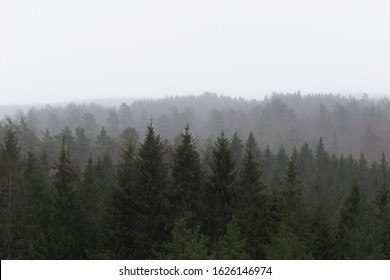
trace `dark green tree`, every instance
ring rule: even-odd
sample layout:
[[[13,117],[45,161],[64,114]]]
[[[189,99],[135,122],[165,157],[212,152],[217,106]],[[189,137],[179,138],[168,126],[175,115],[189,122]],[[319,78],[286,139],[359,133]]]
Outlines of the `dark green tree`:
[[[235,202],[234,211],[238,222],[247,241],[247,251],[253,259],[265,259],[265,250],[264,245],[268,242],[267,231],[268,212],[267,197],[265,187],[261,180],[260,159],[260,152],[255,139],[251,132],[245,144],[242,165],[239,175],[239,182],[235,191]]]
[[[380,245],[380,233],[374,212],[372,207],[361,192],[360,187],[355,177],[353,178],[350,186],[342,202],[338,211],[336,229],[336,234],[337,258],[342,259],[375,259],[383,257],[382,249]]]
[[[195,140],[193,138],[187,125],[184,133],[181,133],[181,142],[174,152],[173,156],[172,179],[171,204],[174,205],[173,214],[178,219],[183,219],[188,227],[192,228],[199,223],[200,207],[200,195],[204,177],[201,169],[200,158],[196,148]]]
[[[218,239],[216,256],[218,259],[229,260],[242,260],[251,259],[247,251],[247,242],[246,238],[242,236],[239,225],[237,220],[234,215],[231,221],[228,222],[226,226],[226,233]]]
[[[172,232],[172,241],[164,242],[162,248],[162,252],[158,254],[158,257],[162,259],[175,260],[202,260],[209,259],[211,256],[208,255],[207,248],[208,243],[207,238],[200,233],[200,229],[198,226],[193,229],[187,228],[185,220],[176,220],[173,227]]]
[[[219,135],[212,148],[212,159],[210,167],[211,173],[202,198],[205,202],[205,211],[203,217],[204,221],[202,230],[211,237],[212,241],[226,232],[226,225],[230,220],[232,216],[232,207],[235,177],[236,178],[235,167],[231,151],[230,142],[225,136],[223,132]]]
[[[54,195],[53,200],[53,204],[52,220],[49,228],[50,256],[54,259],[79,259],[82,255],[81,248],[78,247],[79,227],[79,205],[76,197],[76,193],[79,179],[68,153],[65,148],[65,143],[63,143],[56,167],[56,172],[53,178],[53,188]]]
[[[48,254],[47,241],[47,234],[50,222],[51,204],[51,194],[49,191],[44,171],[38,160],[35,157],[32,151],[30,151],[24,164],[22,170],[22,179],[17,197],[17,207],[16,211],[17,215],[17,240],[15,244],[15,253],[14,258],[25,259],[46,259],[52,257]]]
[[[4,143],[0,145],[0,257],[3,259],[11,259],[15,257],[15,249],[16,213],[18,205],[17,198],[21,182],[21,166],[22,164],[20,156],[20,150],[18,146],[18,140],[15,132],[13,128],[10,127],[6,128],[6,133],[4,137]]]
[[[139,209],[139,215],[142,219],[139,225],[139,236],[136,236],[135,252],[134,258],[155,258],[155,252],[158,252],[163,242],[169,240],[170,236],[170,228],[167,226],[172,223],[169,215],[171,207],[168,200],[168,169],[164,160],[164,146],[159,135],[157,136],[151,123],[147,128],[144,141],[140,146],[138,152],[135,162],[136,170],[136,183],[137,193],[142,193],[142,196],[138,197],[140,207]]]

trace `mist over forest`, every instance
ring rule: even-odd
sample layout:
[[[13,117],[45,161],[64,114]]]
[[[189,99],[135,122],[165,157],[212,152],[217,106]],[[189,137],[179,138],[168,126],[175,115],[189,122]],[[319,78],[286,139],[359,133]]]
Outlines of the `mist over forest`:
[[[198,147],[202,148],[208,139],[214,140],[222,130],[230,139],[236,131],[243,139],[252,131],[262,149],[269,145],[273,153],[283,147],[288,152],[300,147],[306,142],[313,148],[321,136],[330,154],[359,156],[362,152],[370,162],[380,158],[382,152],[390,153],[390,102],[387,98],[371,99],[365,94],[360,98],[328,94],[301,95],[300,92],[291,94],[272,94],[261,100],[250,100],[242,98],[234,98],[208,93],[198,96],[180,96],[155,99],[138,99],[133,102],[129,99],[122,103],[119,99],[94,101],[89,102],[42,106],[35,108],[0,107],[1,113],[6,113],[2,123],[6,123],[8,117],[16,124],[23,118],[38,138],[42,138],[44,133],[48,133],[52,136],[59,135],[66,126],[74,133],[76,128],[83,128],[90,141],[91,147],[95,146],[96,137],[100,134],[103,127],[113,139],[118,140],[121,133],[126,127],[134,128],[142,141],[147,124],[152,120],[157,133],[172,143],[188,124],[197,140]]]
[[[94,103],[43,106],[26,110],[0,107],[7,115],[0,121],[0,258],[5,259],[390,259],[390,173],[387,157],[390,152],[390,103],[387,98],[372,99],[366,94],[359,98],[328,94],[302,95],[298,92],[291,94],[273,94],[261,100],[249,100],[208,93],[198,96],[180,96],[122,102],[106,100],[105,105]]]

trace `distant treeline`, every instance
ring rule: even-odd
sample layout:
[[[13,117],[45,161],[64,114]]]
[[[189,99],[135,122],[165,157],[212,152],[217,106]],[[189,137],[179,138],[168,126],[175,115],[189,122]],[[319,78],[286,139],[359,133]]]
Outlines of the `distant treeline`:
[[[133,113],[138,106],[151,108],[159,101],[145,101],[142,106],[138,102],[129,107],[123,104],[118,112],[95,105],[52,109],[33,111],[17,120],[5,119],[0,128],[0,259],[390,259],[390,172],[385,153],[381,153],[378,161],[368,162],[364,154],[358,156],[338,154],[325,147],[323,138],[318,137],[314,145],[305,142],[289,151],[281,144],[277,150],[272,150],[264,139],[273,135],[265,130],[275,130],[274,124],[282,130],[293,124],[309,124],[303,135],[321,131],[314,123],[335,132],[340,146],[347,134],[350,142],[361,141],[353,137],[357,123],[351,114],[373,111],[380,114],[387,124],[385,103],[363,107],[365,101],[329,96],[276,96],[262,103],[205,95],[188,100],[217,100],[238,106],[230,112],[256,112],[258,117],[249,118],[250,113],[242,113],[248,118],[245,126],[250,127],[250,119],[257,120],[263,140],[259,143],[255,133],[244,134],[245,128],[225,120],[230,110],[214,109],[224,122],[224,126],[218,127],[206,121],[214,114],[203,116],[205,122],[193,123],[183,120],[180,134],[168,141],[157,132],[161,127],[157,117],[143,128],[146,132],[139,137],[139,121],[134,123]],[[311,98],[322,100],[318,108],[307,106],[307,114],[313,118],[304,118],[286,105],[287,100],[311,100]],[[59,122],[48,130],[44,128],[40,117],[43,112]],[[337,127],[338,108],[347,114],[345,130]],[[383,132],[372,126],[372,133],[378,133],[375,141],[386,141]],[[192,124],[198,129],[205,141],[195,141]],[[339,101],[329,113],[327,99]],[[175,118],[167,118],[170,129],[180,129],[171,123]],[[237,129],[237,133],[229,131],[225,124]],[[376,152],[382,146],[369,149]],[[60,129],[60,123],[69,125]],[[350,105],[358,111],[350,110]]]
[[[328,94],[302,95],[298,92],[293,94],[273,94],[260,101],[226,97],[208,93],[198,96],[180,96],[157,99],[138,100],[130,104],[123,103],[120,107],[105,107],[97,104],[81,105],[71,103],[64,107],[47,106],[40,109],[32,109],[25,113],[20,111],[10,118],[17,123],[23,119],[39,138],[46,137],[41,134],[60,135],[62,128],[67,127],[72,131],[82,128],[92,147],[94,147],[96,138],[104,127],[108,135],[115,140],[119,140],[119,135],[128,127],[135,129],[142,140],[145,128],[152,118],[157,133],[164,139],[173,141],[186,125],[190,127],[201,149],[209,137],[213,142],[222,130],[228,138],[236,132],[244,137],[252,131],[262,149],[268,145],[275,154],[283,146],[289,154],[295,147],[299,147],[305,142],[314,147],[321,136],[330,154],[345,155],[351,154],[356,157],[362,152],[369,162],[379,160],[382,152],[390,154],[390,101],[386,98],[371,101],[366,94],[359,98]]]

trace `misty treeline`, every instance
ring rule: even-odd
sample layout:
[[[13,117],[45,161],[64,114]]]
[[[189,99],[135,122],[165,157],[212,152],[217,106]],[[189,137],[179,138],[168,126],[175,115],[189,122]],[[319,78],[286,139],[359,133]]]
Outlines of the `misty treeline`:
[[[328,94],[302,95],[298,92],[293,94],[273,94],[260,101],[229,97],[208,93],[198,96],[169,97],[161,99],[136,100],[129,105],[125,103],[117,107],[111,107],[95,104],[83,105],[71,103],[64,107],[47,106],[37,109],[33,108],[28,111],[20,110],[10,117],[18,123],[23,117],[39,138],[45,130],[53,136],[60,134],[62,129],[67,126],[72,131],[83,127],[85,135],[91,140],[91,146],[95,145],[95,140],[103,126],[111,137],[118,140],[121,132],[128,127],[134,128],[142,140],[144,131],[152,117],[156,131],[164,139],[174,140],[186,125],[190,126],[200,148],[202,148],[207,139],[215,140],[220,131],[224,131],[226,136],[231,138],[236,131],[244,136],[252,132],[262,147],[270,146],[271,151],[276,153],[282,145],[289,154],[294,147],[299,147],[305,142],[314,147],[321,136],[330,153],[358,156],[363,153],[370,162],[375,159],[379,160],[382,152],[390,154],[390,101],[386,98],[372,100],[366,94],[359,98]]]
[[[138,127],[139,121],[133,123],[134,127],[125,125],[126,120],[133,121],[131,108],[123,104],[118,112],[92,105],[88,107],[72,105],[79,111],[77,122],[62,123],[61,112],[66,113],[68,109],[57,108],[57,121],[65,126],[53,132],[45,128],[39,117],[43,111],[31,111],[26,116],[2,121],[0,130],[0,259],[390,259],[390,172],[385,152],[379,152],[378,160],[368,160],[363,152],[358,155],[337,153],[325,145],[326,134],[319,133],[314,145],[306,141],[287,150],[285,142],[276,149],[258,139],[271,138],[279,123],[269,123],[266,130],[253,133],[240,126],[232,134],[227,126],[235,127],[227,120],[222,128],[202,127],[210,116],[204,116],[205,122],[184,124],[180,128],[171,124],[172,119],[168,118],[169,128],[180,129],[178,135],[169,135],[170,140],[163,137],[157,118],[149,119],[143,128]],[[294,95],[274,97],[267,101],[260,111],[259,126],[263,113],[278,118],[278,111],[269,113],[273,107],[295,99],[316,98],[320,101],[312,118],[313,126],[305,130],[316,129],[313,122],[321,122],[318,114],[328,98],[345,102],[343,109],[356,103],[359,112],[374,110],[382,115],[386,124],[386,102],[362,106],[367,101],[330,96],[301,97]],[[228,110],[221,107],[235,104],[243,110],[256,110],[256,102],[205,95],[199,99],[215,98],[222,101],[218,110],[224,119]],[[94,109],[98,113],[106,112],[118,124],[102,126],[97,115],[81,111]],[[333,112],[327,109],[332,130],[341,144],[343,139],[336,127]],[[85,114],[93,120],[95,134],[89,134]],[[374,130],[382,144],[386,141],[381,131]],[[158,101],[143,101],[151,104],[170,103],[169,99]],[[41,130],[37,135],[31,113]],[[298,115],[286,105],[282,105],[286,112]],[[193,130],[192,124],[203,134],[200,138]],[[149,105],[154,114],[158,113],[158,106]],[[348,112],[348,124],[356,122]],[[129,113],[123,118],[121,109]],[[304,131],[304,136],[314,131]],[[347,129],[350,134],[358,132]],[[304,122],[297,117],[297,123]],[[311,107],[307,105],[307,115]],[[293,118],[289,114],[285,120]],[[211,100],[207,106],[213,106]]]

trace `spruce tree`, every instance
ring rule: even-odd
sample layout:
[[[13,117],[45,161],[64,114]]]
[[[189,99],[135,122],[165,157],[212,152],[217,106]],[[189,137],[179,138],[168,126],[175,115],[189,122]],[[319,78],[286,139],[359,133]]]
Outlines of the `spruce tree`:
[[[337,258],[342,259],[377,259],[383,257],[382,249],[380,245],[380,230],[374,213],[372,207],[361,192],[360,187],[355,177],[353,178],[350,186],[340,206],[337,217],[336,234]]]
[[[151,123],[147,128],[144,141],[140,146],[138,152],[135,162],[136,170],[136,183],[137,193],[143,193],[139,198],[138,204],[141,206],[139,214],[142,219],[139,226],[140,235],[135,238],[136,242],[135,246],[136,250],[135,255],[136,258],[154,258],[162,243],[170,238],[170,231],[169,226],[172,222],[169,216],[171,206],[168,200],[168,171],[167,166],[163,159],[164,157],[164,147],[159,134],[157,136]]]
[[[309,237],[308,232],[309,224],[308,220],[309,216],[309,209],[303,198],[302,188],[296,169],[295,164],[293,160],[289,160],[285,178],[280,191],[279,204],[279,213],[275,213],[279,220],[275,231],[270,238],[271,242],[267,249],[267,258],[288,259],[302,259],[311,258],[311,256],[308,244]]]
[[[14,258],[23,259],[45,259],[49,258],[47,243],[47,234],[50,223],[51,203],[50,205],[51,195],[49,191],[45,174],[39,162],[35,157],[32,151],[28,151],[27,158],[23,166],[22,171],[23,181],[21,182],[20,189],[17,195],[17,220],[18,228],[15,254]]]
[[[163,242],[162,251],[157,256],[162,259],[175,260],[202,260],[209,259],[211,256],[208,255],[207,249],[208,241],[206,237],[200,233],[200,229],[198,225],[194,229],[186,227],[186,222],[183,220],[176,220],[173,227],[172,232],[172,240],[167,242]]]
[[[17,209],[17,194],[18,194],[21,182],[21,166],[20,151],[16,134],[13,128],[8,127],[4,139],[4,144],[0,144],[0,257],[3,259],[10,259],[14,258],[15,244],[15,230],[16,220],[15,212]]]
[[[265,259],[265,250],[264,245],[268,240],[266,228],[268,219],[267,198],[265,187],[261,180],[260,159],[260,150],[258,149],[256,141],[252,133],[250,133],[245,145],[242,166],[242,168],[239,173],[240,177],[236,192],[235,193],[235,211],[238,222],[247,241],[247,250],[253,259]]]
[[[114,226],[115,228],[117,241],[114,245],[117,253],[117,257],[123,259],[128,259],[135,258],[142,255],[143,252],[135,251],[140,249],[135,247],[135,237],[144,234],[140,231],[142,227],[143,220],[142,215],[142,208],[145,197],[145,193],[139,188],[137,188],[135,181],[135,153],[133,144],[130,141],[126,151],[124,151],[118,164],[117,171],[118,188],[115,189],[114,196],[114,205],[115,209],[114,213]]]
[[[246,238],[242,236],[238,222],[235,216],[233,216],[231,221],[228,222],[226,226],[226,233],[218,239],[216,256],[218,259],[229,260],[245,260],[251,258],[247,252],[247,242]]]
[[[105,192],[104,186],[97,174],[97,171],[91,157],[89,157],[87,164],[83,173],[83,176],[78,189],[78,201],[80,201],[80,208],[79,212],[81,227],[79,235],[80,235],[80,246],[82,249],[82,258],[94,259],[103,257],[105,252],[102,252],[101,245],[103,245],[106,237],[105,235],[104,229],[107,195]]]
[[[206,205],[205,211],[203,217],[203,230],[210,236],[212,241],[218,237],[225,233],[227,223],[231,218],[235,176],[235,167],[232,156],[230,144],[229,140],[225,136],[223,132],[219,135],[212,148],[212,161],[210,165],[211,173],[202,198],[205,201]]]
[[[203,174],[201,168],[199,155],[196,149],[195,141],[189,131],[189,126],[187,126],[184,133],[181,133],[181,143],[176,149],[173,156],[172,178],[171,203],[174,207],[172,215],[178,218],[183,219],[190,228],[198,224],[199,224],[200,207],[200,194],[203,183]]]
[[[65,149],[65,144],[63,143],[56,167],[56,173],[54,174],[53,181],[54,194],[53,203],[52,221],[49,230],[50,254],[51,258],[58,259],[78,259],[82,254],[82,253],[78,245],[79,231],[79,205],[76,196],[78,181],[78,177],[71,160],[69,154]]]

